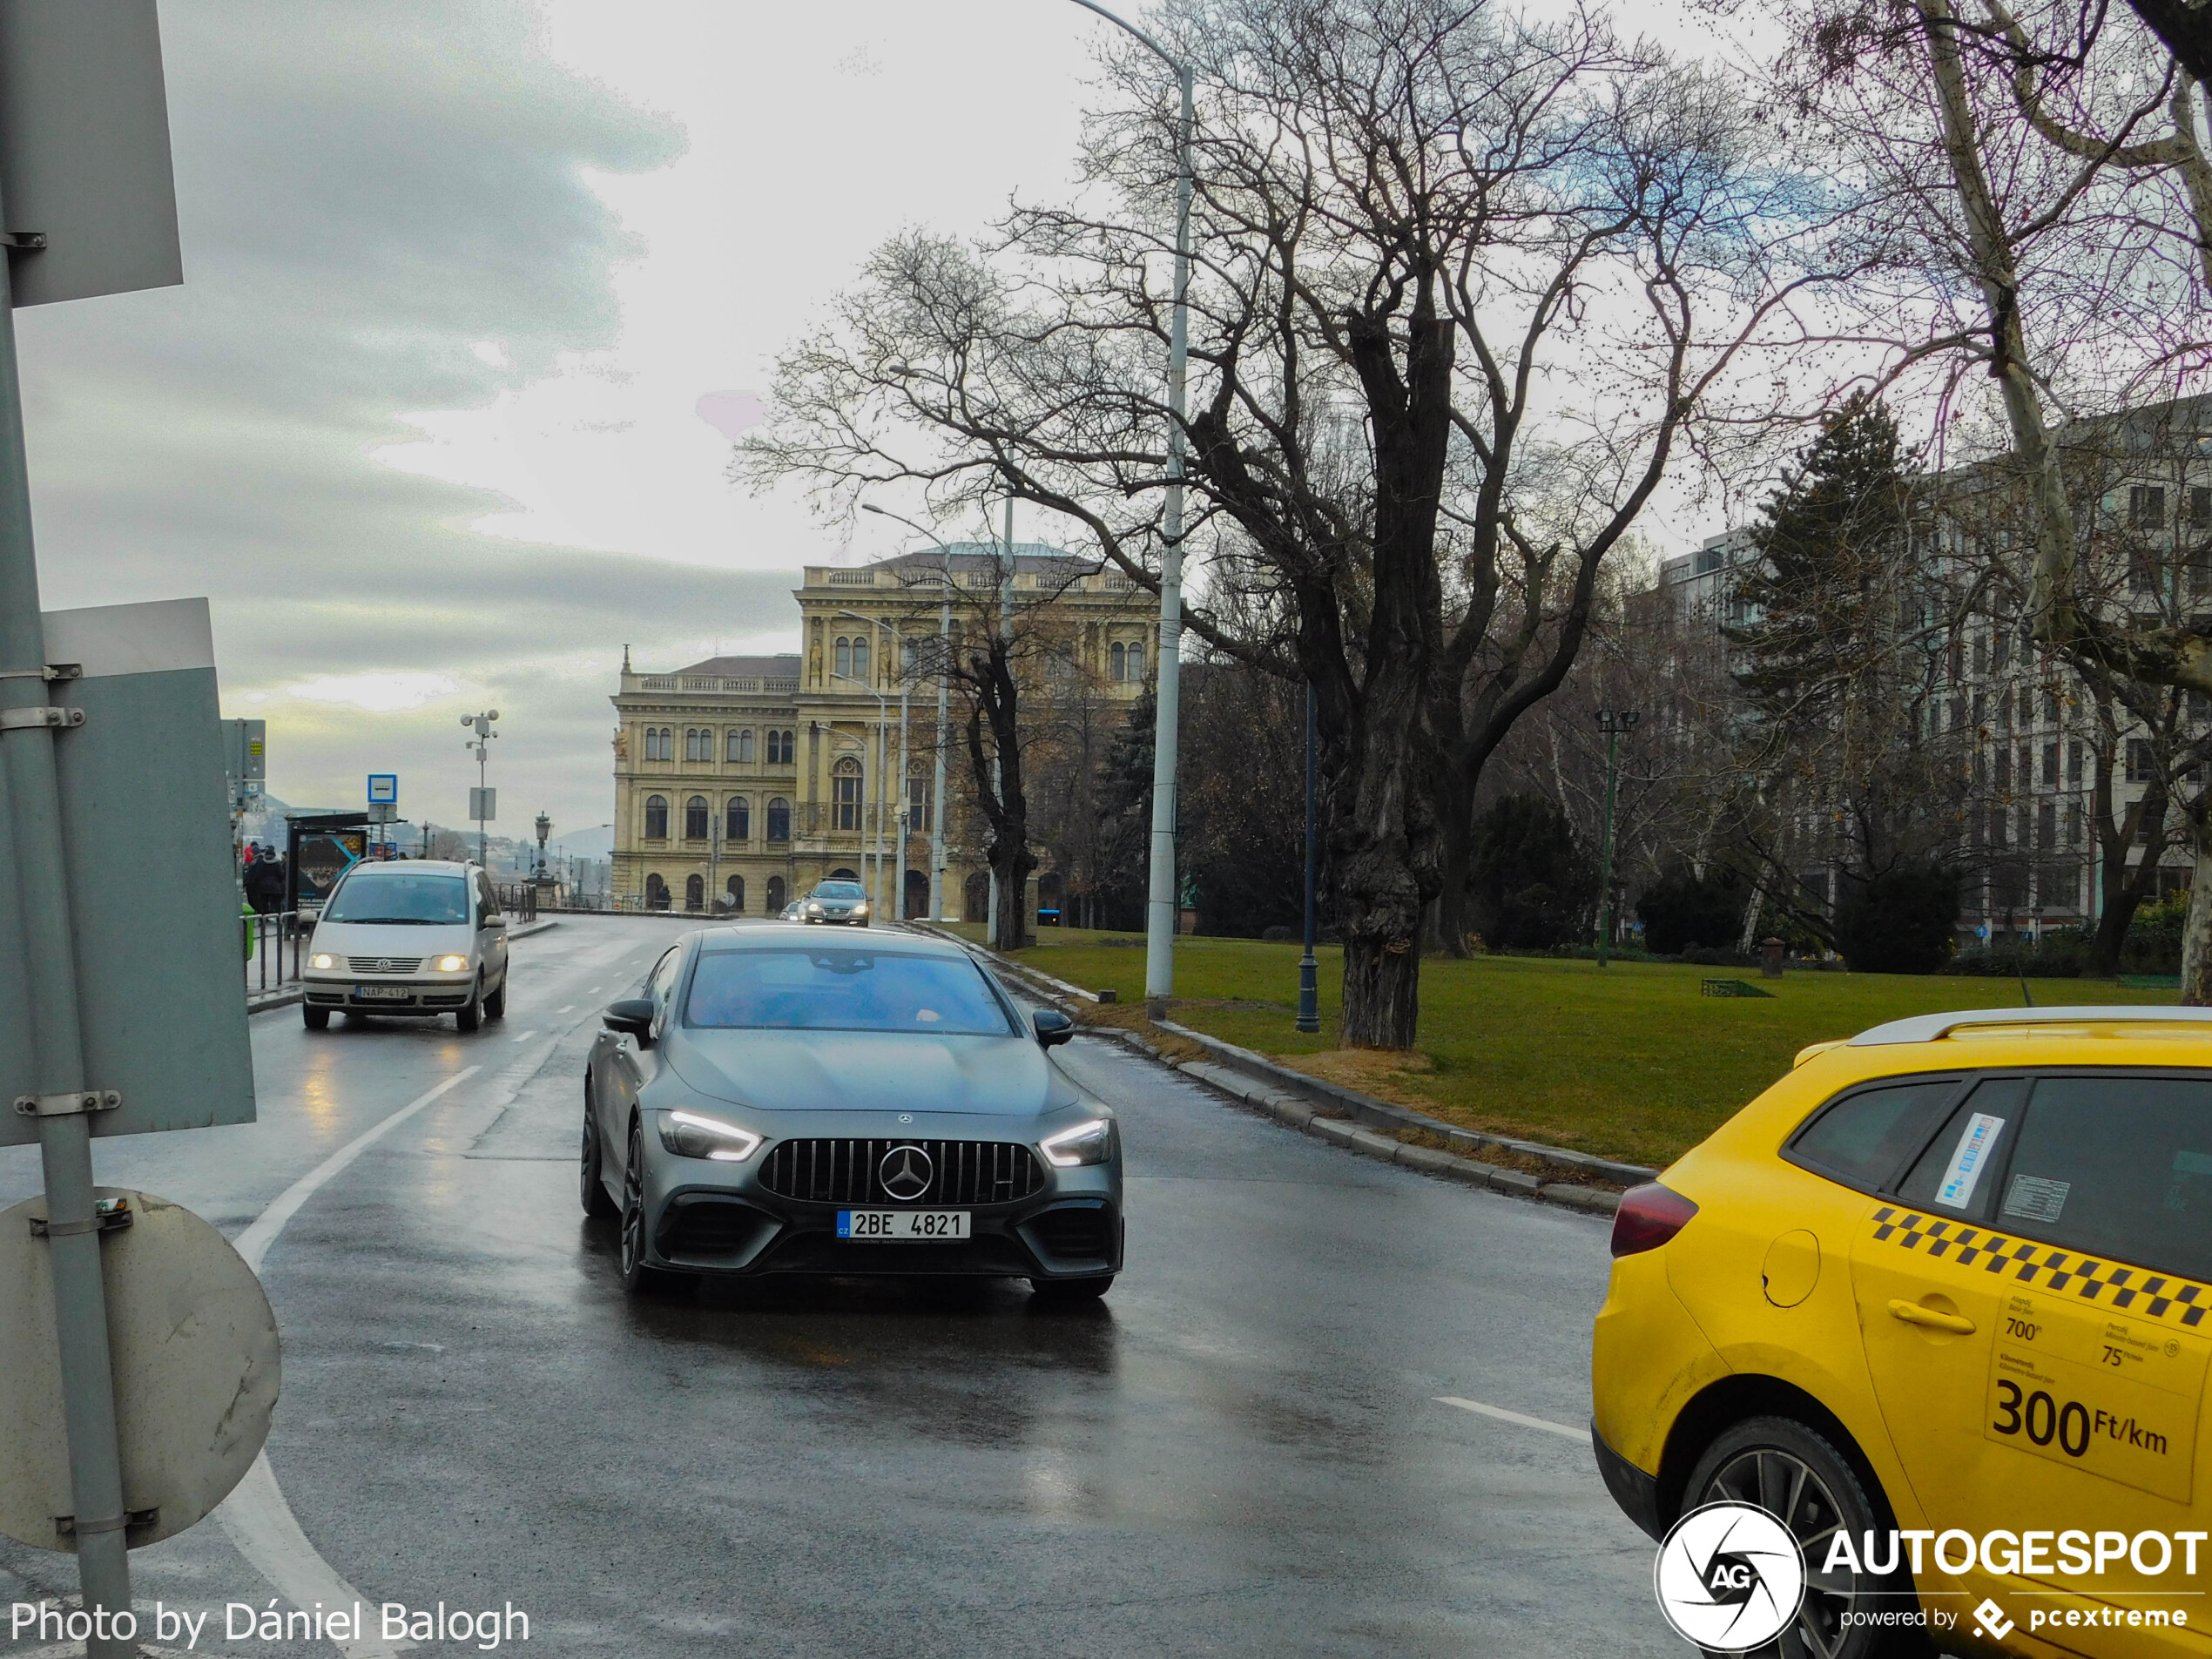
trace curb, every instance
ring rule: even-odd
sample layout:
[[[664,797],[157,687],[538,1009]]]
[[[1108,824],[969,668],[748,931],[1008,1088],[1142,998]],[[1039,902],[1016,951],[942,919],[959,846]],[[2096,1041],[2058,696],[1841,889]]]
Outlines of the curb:
[[[1499,1145],[1573,1168],[1635,1183],[1657,1178],[1657,1172],[1556,1149],[1477,1134],[1273,1065],[1264,1057],[1165,1022],[1156,1023],[1217,1054],[1224,1050],[1273,1076],[1261,1078],[1216,1061],[1173,1062],[1136,1034],[1112,1025],[1087,1027],[1084,1034],[1116,1040],[1291,1129],[1314,1136],[1353,1152],[1427,1175],[1596,1215],[1611,1216],[1618,1208],[1621,1194],[1564,1182],[1543,1182],[1538,1177],[1432,1148],[1407,1143],[1354,1120],[1361,1115],[1388,1129],[1413,1128],[1475,1145]],[[1082,992],[954,936],[955,940],[1031,995],[1056,1005]],[[1325,1096],[1317,1103],[1307,1091]]]
[[[303,1000],[304,991],[295,984],[260,993],[248,993],[247,1009],[249,1016],[298,1004]],[[542,920],[509,933],[509,941],[530,937],[558,925],[557,921]]]

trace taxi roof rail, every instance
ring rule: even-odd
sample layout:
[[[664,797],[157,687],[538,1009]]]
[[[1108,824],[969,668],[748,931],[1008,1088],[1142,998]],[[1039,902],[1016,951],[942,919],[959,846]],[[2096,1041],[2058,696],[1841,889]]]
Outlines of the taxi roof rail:
[[[1849,1039],[1849,1047],[1881,1046],[1933,1042],[1962,1028],[1978,1026],[2141,1022],[2212,1024],[2212,1008],[2119,1004],[1962,1010],[1911,1016],[1871,1028]]]

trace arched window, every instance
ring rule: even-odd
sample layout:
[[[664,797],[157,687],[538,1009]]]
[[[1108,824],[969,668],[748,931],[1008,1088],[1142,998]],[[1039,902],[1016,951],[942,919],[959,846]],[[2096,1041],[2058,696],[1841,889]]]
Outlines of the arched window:
[[[698,761],[700,758],[698,751],[700,734],[697,729],[687,728],[685,733],[685,759],[687,763]]]
[[[726,880],[725,888],[728,903],[727,907],[733,913],[743,913],[745,907],[745,883],[742,875],[732,874]]]
[[[793,758],[792,734],[790,731],[771,729],[766,733],[766,764],[772,765],[791,763]]]
[[[835,675],[840,678],[850,678],[852,675],[852,656],[853,642],[846,637],[838,637],[834,643]]]
[[[789,802],[783,798],[771,798],[768,803],[766,833],[769,842],[788,841],[791,838]]]
[[[725,837],[729,841],[740,843],[750,840],[750,805],[748,797],[737,796],[730,799],[726,804]]]
[[[754,732],[749,729],[732,729],[728,734],[726,746],[726,759],[732,764],[751,765],[754,759]]]
[[[1145,677],[1145,646],[1141,643],[1132,643],[1127,647],[1126,660],[1126,678],[1131,681],[1142,681]]]
[[[668,801],[664,796],[656,794],[647,797],[644,811],[644,837],[648,840],[666,840],[668,833]]]
[[[782,876],[771,876],[767,881],[765,890],[765,909],[771,916],[779,914],[787,903],[786,881]]]
[[[856,831],[860,827],[861,768],[859,762],[848,757],[836,763],[833,775],[834,817],[834,828],[845,831]]]
[[[709,830],[709,808],[705,797],[695,795],[687,799],[685,809],[685,834],[686,840],[703,840],[707,838]]]
[[[703,910],[705,906],[705,879],[701,874],[694,873],[687,877],[685,886],[686,910],[694,912]]]
[[[853,678],[864,683],[869,680],[869,646],[866,637],[855,637],[852,642]]]
[[[900,672],[902,678],[910,678],[914,677],[916,669],[918,648],[915,639],[909,636],[902,636],[900,657]]]
[[[1119,642],[1111,645],[1109,654],[1109,678],[1117,683],[1126,678],[1126,653],[1124,645]]]
[[[647,876],[645,893],[648,908],[665,911],[670,907],[670,894],[664,879],[657,873]]]
[[[673,729],[670,727],[661,727],[658,733],[658,758],[662,760],[671,760],[673,757]]]

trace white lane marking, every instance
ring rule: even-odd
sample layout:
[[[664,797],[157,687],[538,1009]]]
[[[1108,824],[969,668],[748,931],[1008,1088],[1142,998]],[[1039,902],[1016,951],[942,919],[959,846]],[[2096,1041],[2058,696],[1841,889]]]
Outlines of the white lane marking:
[[[519,1044],[527,1042],[537,1035],[535,1028],[524,1032],[512,1039],[513,1043]]]
[[[556,1014],[563,1014],[572,1010],[576,1006],[575,1004],[563,1005],[556,1010]]]
[[[264,1450],[241,1482],[213,1513],[239,1553],[276,1589],[297,1608],[336,1607],[368,1600],[324,1561],[303,1533],[278,1483]],[[444,1080],[354,1139],[281,1192],[233,1243],[249,1267],[259,1272],[267,1251],[307,1199],[386,1135],[482,1069],[474,1064]],[[388,1659],[395,1647],[378,1637],[334,1643],[348,1659]]]
[[[1589,1432],[1494,1406],[1457,1397],[1433,1397],[1435,1402],[1523,1427],[1546,1432],[1581,1442],[1588,1440]]]

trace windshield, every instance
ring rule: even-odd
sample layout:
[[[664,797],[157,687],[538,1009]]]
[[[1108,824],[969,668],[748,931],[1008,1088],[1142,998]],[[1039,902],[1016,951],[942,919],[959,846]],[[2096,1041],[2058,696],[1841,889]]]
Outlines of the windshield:
[[[819,885],[813,896],[827,900],[855,900],[864,896],[863,889],[857,882],[829,881]]]
[[[448,874],[380,874],[356,877],[343,883],[321,914],[325,921],[362,923],[467,923],[470,915],[466,879]]]
[[[694,974],[686,1006],[686,1022],[695,1028],[925,1032],[934,1035],[1017,1035],[1015,1028],[974,962],[961,959],[860,949],[751,949],[703,953]]]

